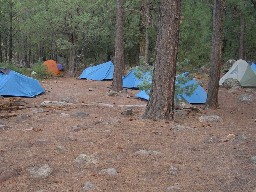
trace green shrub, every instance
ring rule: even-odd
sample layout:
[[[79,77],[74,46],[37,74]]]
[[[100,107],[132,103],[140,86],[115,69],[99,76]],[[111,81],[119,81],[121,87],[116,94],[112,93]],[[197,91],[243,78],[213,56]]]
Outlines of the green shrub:
[[[25,75],[29,76],[31,73],[31,69],[29,68],[22,68],[15,65],[11,63],[7,63],[8,62],[4,63],[0,63],[0,67],[2,68],[6,68],[17,72],[22,74]]]
[[[52,77],[51,76],[51,74],[47,72],[46,66],[43,65],[42,62],[38,61],[40,62],[37,62],[37,63],[33,65],[31,75],[36,78],[40,79],[44,79]]]

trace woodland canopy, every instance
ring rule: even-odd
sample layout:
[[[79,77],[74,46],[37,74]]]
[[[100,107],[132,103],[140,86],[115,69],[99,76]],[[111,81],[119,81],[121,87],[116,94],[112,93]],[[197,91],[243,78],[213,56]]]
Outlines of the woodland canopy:
[[[115,24],[116,4],[114,0],[100,0],[96,1],[82,0],[56,0],[52,1],[46,0],[25,0],[21,1],[15,0],[0,0],[0,63],[7,62],[22,65],[26,67],[30,67],[43,58],[59,60],[58,62],[68,64],[67,68],[71,66],[76,69],[83,69],[91,64],[100,63],[109,60],[114,56]],[[211,45],[212,23],[212,1],[198,0],[182,0],[182,6],[178,60],[180,62],[188,60],[190,64],[187,70],[196,69],[209,63]],[[256,11],[256,4],[255,0],[227,0],[225,10],[223,42],[223,61],[241,58],[250,61],[256,61],[256,35],[255,31]],[[135,66],[139,64],[142,50],[145,49],[145,44],[148,43],[148,62],[153,64],[155,56],[155,46],[159,11],[158,8],[158,1],[148,0],[148,13],[143,6],[144,0],[126,0],[125,5],[125,62],[126,66]]]

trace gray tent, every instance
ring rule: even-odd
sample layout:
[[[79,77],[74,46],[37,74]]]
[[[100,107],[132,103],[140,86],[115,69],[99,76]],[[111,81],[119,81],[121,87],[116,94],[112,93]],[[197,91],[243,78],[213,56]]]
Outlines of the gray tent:
[[[251,67],[246,61],[239,59],[241,60],[236,61],[230,69],[219,81],[219,85],[222,85],[225,80],[229,78],[235,79],[239,81],[241,86],[244,87],[256,87],[256,76]]]

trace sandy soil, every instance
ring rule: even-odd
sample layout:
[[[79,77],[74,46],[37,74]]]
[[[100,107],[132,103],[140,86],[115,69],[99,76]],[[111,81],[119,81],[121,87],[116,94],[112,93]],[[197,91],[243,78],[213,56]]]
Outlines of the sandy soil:
[[[108,81],[99,82],[82,80],[71,78],[59,78],[42,81],[42,86],[46,89],[46,93],[35,98],[17,98],[22,105],[21,109],[1,110],[0,129],[0,192],[40,192],[95,191],[118,192],[124,191],[141,192],[175,191],[186,192],[256,192],[256,116],[255,89],[241,89],[230,91],[220,88],[220,107],[216,110],[204,110],[202,106],[198,106],[200,111],[184,109],[176,112],[174,122],[156,121],[146,120],[141,118],[145,108],[146,102],[133,97],[137,90],[129,90],[116,96],[106,95],[112,82]],[[222,119],[212,122],[200,122],[199,117],[204,115],[218,115]],[[35,176],[32,171],[42,166],[49,168],[39,175]],[[128,108],[132,108],[132,115],[124,114]],[[240,100],[243,95],[249,97],[249,101]],[[40,105],[45,101],[54,102],[47,105]],[[1,102],[7,101],[11,98],[3,98]]]

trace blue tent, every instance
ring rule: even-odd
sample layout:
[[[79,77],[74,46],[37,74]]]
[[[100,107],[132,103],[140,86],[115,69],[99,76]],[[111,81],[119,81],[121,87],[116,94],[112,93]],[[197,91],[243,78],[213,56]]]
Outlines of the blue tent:
[[[252,63],[251,65],[251,69],[255,72],[253,73],[256,73],[256,64],[254,63]]]
[[[136,71],[135,70],[131,70],[127,75],[123,77],[123,87],[126,88],[139,88],[139,86],[144,80],[147,81],[151,82],[152,80],[151,74],[148,72],[145,73],[141,78],[140,80],[135,74]]]
[[[188,103],[193,104],[202,104],[206,103],[207,95],[206,91],[201,87],[195,79],[193,79],[189,81],[183,85],[184,87],[187,86],[191,85],[191,86],[195,85],[196,87],[196,88],[192,94],[190,95],[189,96],[184,93],[178,96],[180,98],[184,98]]]
[[[142,99],[149,100],[149,94],[144,90],[142,90],[138,92],[135,96],[136,97]]]
[[[0,70],[0,95],[3,96],[9,96],[28,97],[34,97],[44,92],[46,92],[45,91],[37,80],[26,76],[21,74],[14,71],[9,70],[9,71]]]
[[[104,80],[109,80],[113,79],[114,67],[113,63],[110,61],[105,63],[104,63],[94,66],[89,67],[85,69],[79,77],[80,79],[97,80],[99,81]]]
[[[64,71],[64,66],[61,64],[57,64],[57,67],[59,71]]]
[[[207,94],[205,90],[199,85],[195,79],[193,79],[182,85],[181,86],[181,87],[185,87],[191,85],[191,86],[194,85],[197,87],[191,95],[187,95],[184,93],[183,93],[180,95],[178,95],[178,98],[182,99],[183,97],[188,103],[193,104],[203,104],[205,103],[207,98]],[[143,90],[139,92],[135,95],[135,97],[147,100],[149,100],[149,96],[146,91]],[[177,81],[176,82],[177,84]]]

